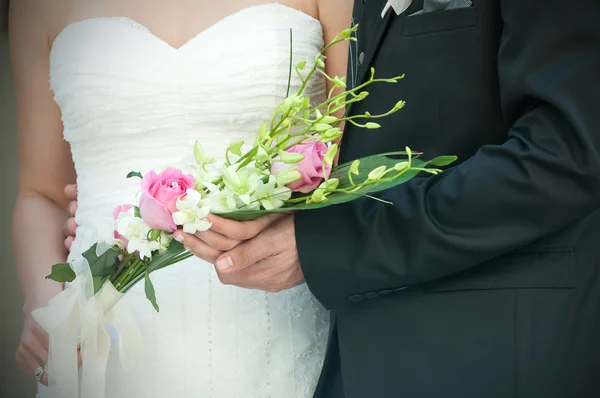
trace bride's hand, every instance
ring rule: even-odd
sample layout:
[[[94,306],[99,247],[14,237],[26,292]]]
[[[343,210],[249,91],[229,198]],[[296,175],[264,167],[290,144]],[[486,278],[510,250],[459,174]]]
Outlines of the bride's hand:
[[[24,325],[19,346],[16,353],[16,361],[24,372],[34,377],[36,369],[45,367],[48,361],[48,354],[49,340],[48,335],[34,319],[31,315],[27,315],[24,321]],[[44,371],[41,376],[40,382],[47,386],[48,384],[48,374]]]
[[[65,194],[70,201],[70,202],[67,208],[67,212],[69,217],[65,223],[63,229],[63,233],[65,237],[65,245],[68,250],[70,250],[74,239],[76,235],[76,231],[77,225],[74,218],[76,213],[78,204],[77,199],[77,185],[67,185],[64,190]]]
[[[44,306],[49,300],[45,299],[52,296],[58,291],[50,290],[40,296],[30,300],[26,300],[24,311],[26,315],[25,316],[22,334],[16,354],[16,361],[24,372],[35,378],[36,369],[45,368],[48,362],[49,338],[48,334],[35,320],[31,314],[31,310],[37,308]],[[41,375],[39,382],[47,386],[48,384],[48,375],[45,370]],[[78,363],[81,367],[82,361],[80,352],[78,349],[77,356]]]
[[[276,213],[251,221],[246,221],[242,222],[230,220],[214,215],[210,215],[206,218],[213,224],[209,231],[197,232],[194,236],[181,231],[174,232],[174,238],[184,244],[184,247],[198,257],[212,264],[214,264],[219,256],[223,253],[231,250],[237,246],[242,242],[253,238],[275,222],[286,216],[286,213]]]

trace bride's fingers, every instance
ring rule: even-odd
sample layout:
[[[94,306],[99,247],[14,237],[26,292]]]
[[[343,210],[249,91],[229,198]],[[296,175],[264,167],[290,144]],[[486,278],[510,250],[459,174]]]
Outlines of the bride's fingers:
[[[78,207],[78,202],[76,201],[71,201],[68,206],[67,209],[67,211],[70,217],[75,217]]]
[[[34,338],[29,339],[22,342],[22,346],[26,351],[29,355],[32,358],[39,364],[43,366],[48,363],[48,351],[44,348],[42,343],[38,339],[34,337]]]
[[[33,370],[37,368],[39,365],[27,351],[22,345],[18,347],[16,354],[16,361],[20,368],[25,372],[29,374],[33,374]]]
[[[74,239],[74,238],[70,236],[66,238],[64,242],[65,246],[68,249],[66,250],[71,250],[71,249]]]
[[[46,351],[48,351],[49,347],[49,337],[46,331],[38,324],[36,324],[33,329],[33,333],[38,340]]]
[[[72,200],[76,200],[77,196],[77,185],[75,184],[66,185],[64,190],[66,197]]]
[[[220,251],[228,251],[232,249],[241,243],[239,240],[232,239],[226,236],[211,230],[206,231],[198,232],[194,235],[201,240],[214,249]]]
[[[35,376],[34,372],[41,366],[45,366],[46,362],[41,362],[32,355],[29,352],[22,344],[17,351],[16,358],[17,362],[23,371],[34,378]],[[44,373],[40,381],[43,384],[47,386],[48,384],[48,378],[46,373]]]
[[[67,237],[74,237],[76,234],[77,225],[74,218],[70,217],[63,225],[63,236]]]

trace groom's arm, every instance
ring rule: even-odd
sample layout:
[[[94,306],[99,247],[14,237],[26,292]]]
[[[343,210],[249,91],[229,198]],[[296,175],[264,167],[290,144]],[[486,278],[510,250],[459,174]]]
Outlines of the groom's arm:
[[[579,2],[532,0],[503,0],[501,6],[504,30],[497,59],[503,108],[511,124],[506,142],[502,145],[483,146],[472,158],[438,176],[417,179],[384,193],[385,198],[394,202],[392,206],[365,199],[316,211],[296,213],[295,220],[297,246],[305,278],[312,291],[325,306],[332,308],[347,304],[352,294],[398,288],[433,280],[456,273],[533,242],[587,215],[600,206],[600,26],[596,17],[600,14],[600,2],[593,0]]]

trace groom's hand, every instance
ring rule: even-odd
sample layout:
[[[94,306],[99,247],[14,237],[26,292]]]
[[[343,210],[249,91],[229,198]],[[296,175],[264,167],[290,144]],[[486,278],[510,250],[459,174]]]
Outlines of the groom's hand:
[[[285,216],[285,214],[274,214],[262,217],[256,220],[243,222],[230,220],[210,214],[207,218],[212,224],[211,228],[207,231],[198,232],[193,235],[187,234],[182,231],[178,231],[174,233],[174,238],[183,243],[184,247],[198,257],[212,264],[216,263],[217,258],[227,251],[231,250],[237,246],[242,242],[253,238],[275,222]]]
[[[246,288],[263,290],[269,292],[277,292],[291,288],[304,282],[304,277],[300,264],[296,244],[293,215],[286,215],[258,234],[255,238],[241,243],[231,250],[220,255],[216,262],[216,267],[219,277],[222,283]]]

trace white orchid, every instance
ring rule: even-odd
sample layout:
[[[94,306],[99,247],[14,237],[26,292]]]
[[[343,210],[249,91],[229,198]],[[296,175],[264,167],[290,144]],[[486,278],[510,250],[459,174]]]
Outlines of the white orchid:
[[[151,259],[153,251],[164,249],[165,251],[168,244],[165,240],[160,241],[149,239],[152,232],[151,227],[146,224],[141,218],[135,216],[133,209],[129,211],[120,213],[117,220],[117,232],[128,240],[127,249],[128,253],[133,253],[137,251],[142,259],[146,258]]]
[[[211,210],[215,213],[222,213],[231,212],[237,210],[237,203],[238,205],[237,195],[232,191],[227,188],[221,191],[217,190],[211,191],[216,193],[210,195],[209,202]]]
[[[176,206],[178,211],[173,214],[173,219],[176,225],[179,225],[183,227],[183,231],[189,234],[193,234],[199,231],[205,231],[211,228],[211,223],[205,219],[210,212],[210,207],[205,204],[200,193],[194,190],[188,189],[186,195],[176,201]]]
[[[160,231],[160,235],[157,239],[159,246],[158,251],[161,253],[167,250],[173,239],[173,235],[165,232],[164,231]]]
[[[223,173],[223,180],[225,187],[235,193],[241,202],[245,205],[249,205],[251,202],[251,198],[258,187],[260,176],[259,170],[250,167],[244,168],[238,171],[237,168],[237,164],[224,168]]]
[[[220,176],[213,170],[207,170],[202,166],[198,164],[190,164],[190,173],[194,178],[194,184],[195,188],[198,192],[202,192],[204,188],[208,189],[212,185],[212,181],[216,180]]]
[[[284,186],[277,186],[277,180],[273,175],[269,175],[267,184],[260,180],[259,185],[253,198],[257,204],[260,203],[264,209],[271,210],[283,207],[285,201],[291,198],[292,190]]]

